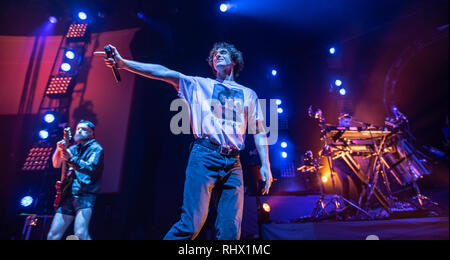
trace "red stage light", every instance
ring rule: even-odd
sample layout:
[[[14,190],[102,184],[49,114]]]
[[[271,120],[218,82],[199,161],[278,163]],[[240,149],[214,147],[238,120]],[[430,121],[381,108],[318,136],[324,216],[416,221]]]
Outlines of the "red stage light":
[[[52,76],[50,80],[50,82],[46,90],[46,95],[51,96],[65,95],[68,91],[72,80],[72,77],[58,77]]]
[[[79,38],[83,38],[86,34],[86,32],[88,24],[86,23],[76,24],[78,23],[74,23],[72,24],[71,24],[66,35],[66,37],[72,39]]]
[[[50,167],[49,166],[49,160],[50,160],[53,149],[52,147],[34,147],[29,150],[29,152],[22,168],[23,171],[32,171],[45,170]]]

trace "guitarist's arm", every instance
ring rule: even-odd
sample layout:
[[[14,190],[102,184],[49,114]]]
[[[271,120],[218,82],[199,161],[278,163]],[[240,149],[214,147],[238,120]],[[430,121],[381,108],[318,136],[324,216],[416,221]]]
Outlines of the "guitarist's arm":
[[[61,158],[61,154],[62,150],[59,147],[59,142],[57,145],[57,148],[53,154],[52,159],[53,167],[56,168],[61,168],[62,166],[63,159]]]
[[[100,147],[94,149],[92,153],[87,160],[82,160],[75,156],[71,156],[69,160],[68,159],[68,164],[73,167],[76,171],[87,175],[92,175],[96,173],[99,168],[103,167],[103,162],[104,158],[103,151]]]

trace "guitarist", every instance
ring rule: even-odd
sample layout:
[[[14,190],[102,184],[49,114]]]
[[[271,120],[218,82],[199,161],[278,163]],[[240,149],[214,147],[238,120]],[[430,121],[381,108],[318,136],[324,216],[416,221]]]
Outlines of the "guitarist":
[[[78,123],[74,139],[75,144],[69,147],[67,143],[63,140],[57,143],[57,148],[53,156],[53,166],[60,169],[65,163],[67,166],[67,173],[61,186],[62,196],[47,237],[48,240],[57,240],[61,239],[70,224],[75,220],[74,225],[74,232],[77,237],[82,240],[91,240],[89,233],[89,225],[92,214],[96,196],[100,189],[100,180],[103,170],[104,157],[103,153],[103,149],[95,139],[95,125],[91,122],[82,120]]]

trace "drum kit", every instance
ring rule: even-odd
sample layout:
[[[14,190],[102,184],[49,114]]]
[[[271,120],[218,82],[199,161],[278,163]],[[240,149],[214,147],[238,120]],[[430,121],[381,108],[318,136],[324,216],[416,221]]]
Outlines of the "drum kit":
[[[382,211],[384,216],[390,216],[404,208],[410,208],[413,204],[415,209],[425,210],[425,204],[438,206],[428,198],[421,194],[417,181],[432,172],[427,156],[414,147],[414,138],[410,132],[407,118],[396,108],[392,109],[392,116],[386,118],[384,127],[377,127],[367,123],[359,122],[359,127],[347,126],[337,126],[327,125],[321,109],[314,110],[309,106],[308,116],[318,121],[321,133],[321,139],[323,147],[315,158],[313,151],[307,151],[304,156],[303,165],[297,170],[304,173],[315,173],[320,187],[320,197],[311,215],[307,219],[317,221],[335,216],[339,219],[346,219],[354,217],[365,219],[373,219],[378,217]],[[361,187],[359,197],[355,200],[339,195],[326,196],[324,184],[321,176],[324,168],[328,168],[330,174],[332,189],[336,188],[336,179],[339,174],[351,174],[356,177]],[[411,190],[407,203],[396,196],[403,190]],[[375,211],[375,207],[382,210]]]

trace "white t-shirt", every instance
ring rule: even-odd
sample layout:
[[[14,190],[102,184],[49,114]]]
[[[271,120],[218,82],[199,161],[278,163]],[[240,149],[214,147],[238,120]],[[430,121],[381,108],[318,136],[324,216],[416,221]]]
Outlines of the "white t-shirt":
[[[247,129],[253,134],[264,131],[262,124],[264,117],[257,95],[254,91],[239,84],[233,81],[219,81],[207,78],[186,76],[180,73],[178,96],[186,100],[189,105],[191,125],[195,138],[207,138],[212,142],[226,147],[240,150],[244,149],[244,142]]]

